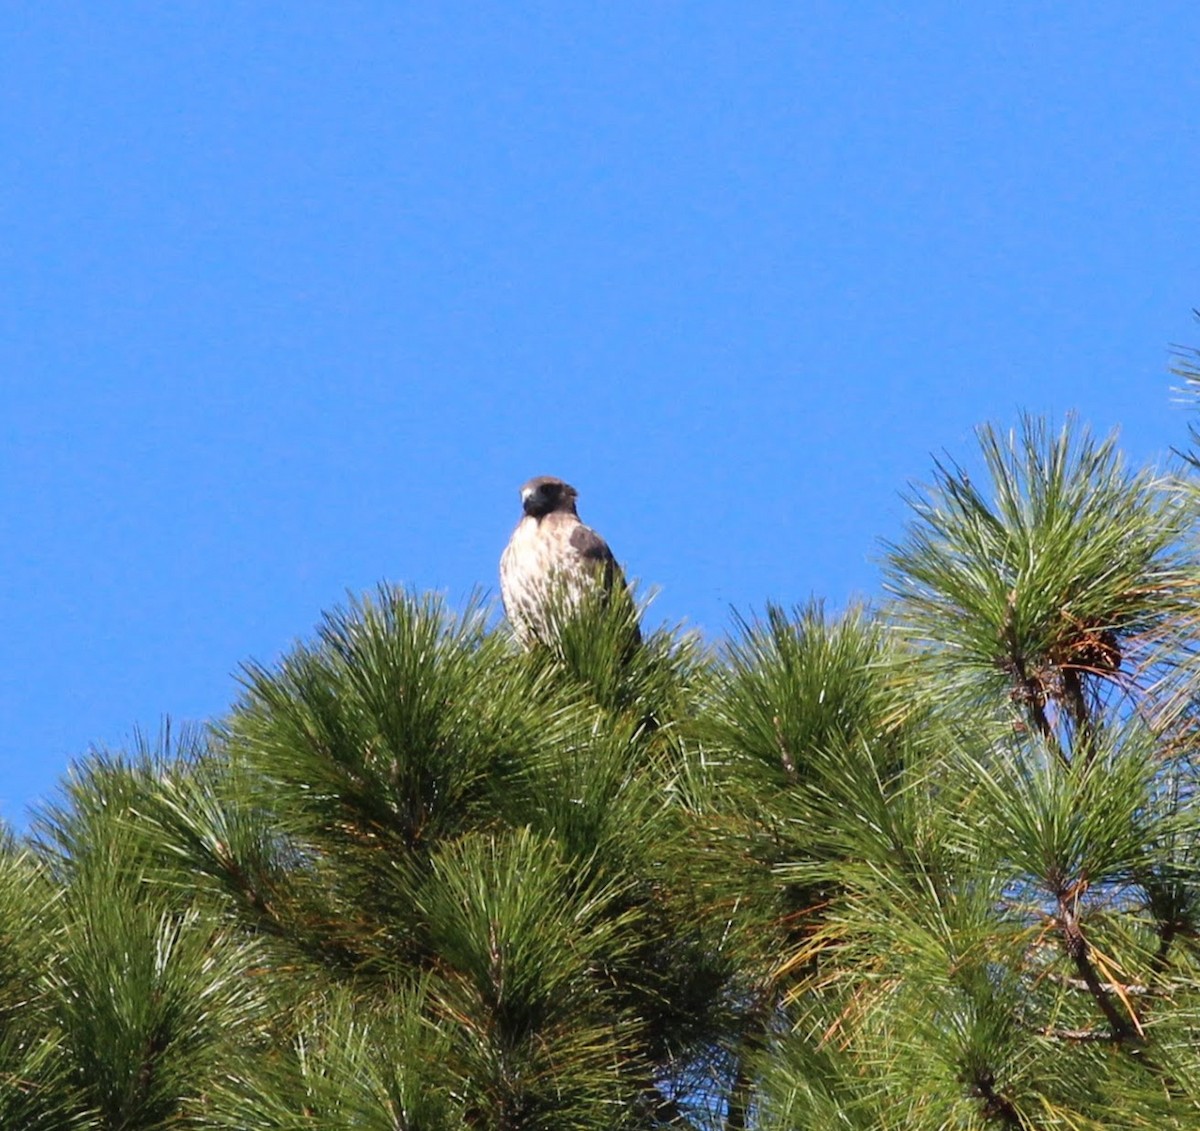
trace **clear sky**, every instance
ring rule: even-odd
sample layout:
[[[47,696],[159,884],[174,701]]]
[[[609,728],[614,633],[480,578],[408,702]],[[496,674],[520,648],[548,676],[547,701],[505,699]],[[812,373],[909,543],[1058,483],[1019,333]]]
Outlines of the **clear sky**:
[[[89,746],[121,747],[134,727],[217,716],[234,700],[242,660],[271,661],[346,596],[386,579],[444,592],[457,606],[476,585],[496,591],[496,559],[518,514],[517,485],[534,474],[559,474],[579,487],[580,509],[637,577],[661,589],[654,616],[723,634],[733,608],[877,594],[879,540],[900,534],[905,485],[928,477],[934,455],[970,456],[976,423],[1075,410],[1102,433],[1119,425],[1132,459],[1152,462],[1186,439],[1189,416],[1171,402],[1170,344],[1200,344],[1200,135],[1200,9],[1193,3],[756,2],[216,2],[46,3],[0,7],[0,814],[15,824]]]

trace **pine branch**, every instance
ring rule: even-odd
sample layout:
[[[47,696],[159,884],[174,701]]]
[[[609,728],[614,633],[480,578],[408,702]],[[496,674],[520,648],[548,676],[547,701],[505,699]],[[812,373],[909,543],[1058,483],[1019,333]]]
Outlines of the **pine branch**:
[[[1144,996],[1157,995],[1161,992],[1143,983],[1122,984],[1111,982],[1101,982],[1101,986],[1107,993],[1127,994],[1137,996]],[[1048,980],[1067,987],[1078,990],[1091,990],[1083,978],[1073,978],[1051,973],[1041,975]]]
[[[1113,1040],[1120,1044],[1130,1041],[1141,1042],[1142,1038],[1135,1026],[1117,1008],[1112,999],[1112,994],[1099,977],[1090,957],[1090,947],[1082,931],[1074,907],[1075,887],[1060,893],[1058,903],[1058,918],[1066,952],[1073,962],[1093,1000],[1109,1024]]]
[[[1047,1027],[1040,1027],[1031,1030],[1039,1035],[1054,1039],[1072,1042],[1095,1043],[1113,1043],[1116,1039],[1111,1031],[1088,1029],[1070,1029]]]
[[[995,1088],[995,1078],[989,1070],[982,1070],[975,1073],[971,1080],[972,1090],[975,1096],[983,1101],[983,1113],[985,1118],[1001,1120],[1006,1126],[1023,1127],[1024,1123],[1012,1102]]]
[[[1072,725],[1074,741],[1072,755],[1082,755],[1085,765],[1090,765],[1095,758],[1097,749],[1095,721],[1087,703],[1081,671],[1072,666],[1064,666],[1061,671],[1062,693]]]
[[[750,1068],[750,1050],[743,1050],[738,1059],[736,1074],[730,1090],[725,1123],[725,1131],[744,1131],[748,1127],[749,1109],[753,1080]]]

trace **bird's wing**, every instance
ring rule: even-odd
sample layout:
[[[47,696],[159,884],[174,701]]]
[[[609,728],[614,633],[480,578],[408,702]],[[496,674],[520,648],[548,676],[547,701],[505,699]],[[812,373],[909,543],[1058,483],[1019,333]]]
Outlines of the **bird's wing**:
[[[571,548],[577,556],[579,560],[595,568],[601,577],[605,587],[610,589],[619,571],[613,553],[604,539],[588,526],[580,523],[572,530],[569,541]]]
[[[585,569],[590,569],[601,584],[604,593],[610,597],[615,595],[623,605],[627,605],[633,617],[630,643],[635,647],[641,644],[641,634],[632,602],[632,595],[626,587],[625,578],[610,548],[603,538],[590,528],[581,523],[572,530],[569,541],[571,549]]]

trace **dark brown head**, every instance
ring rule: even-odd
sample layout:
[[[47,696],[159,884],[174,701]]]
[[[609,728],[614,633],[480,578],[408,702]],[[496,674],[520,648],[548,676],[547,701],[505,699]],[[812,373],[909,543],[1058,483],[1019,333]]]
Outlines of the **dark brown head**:
[[[528,481],[522,487],[520,493],[525,514],[539,519],[553,512],[576,514],[575,501],[577,497],[576,489],[558,478],[549,476],[539,476]]]

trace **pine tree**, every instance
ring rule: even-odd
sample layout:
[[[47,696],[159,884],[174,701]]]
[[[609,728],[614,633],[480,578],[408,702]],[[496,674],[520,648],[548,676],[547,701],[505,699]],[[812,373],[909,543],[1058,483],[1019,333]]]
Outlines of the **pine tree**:
[[[886,561],[893,603],[882,615],[894,651],[880,662],[892,700],[884,699],[874,737],[836,736],[809,749],[813,769],[790,754],[790,763],[819,782],[790,804],[812,845],[779,867],[782,877],[814,887],[825,896],[809,937],[783,963],[787,1025],[763,1061],[760,1127],[1188,1127],[1200,1126],[1200,1054],[1197,1047],[1197,895],[1194,743],[1187,709],[1195,585],[1191,506],[1176,482],[1125,468],[1112,440],[1100,442],[1070,426],[1057,435],[1028,418],[1011,435],[980,431],[985,486],[956,466],[939,466],[934,484],[913,498],[914,521]]]
[[[1200,1126],[1200,824],[1196,812],[1196,492],[1187,481],[1126,468],[1113,441],[1026,418],[1010,435],[981,429],[979,468],[940,464],[886,561],[887,599],[833,615],[817,603],[740,619],[732,639],[712,649],[680,630],[658,629],[630,647],[633,609],[589,603],[563,616],[552,645],[521,653],[477,599],[462,609],[390,586],[346,603],[274,666],[246,665],[240,700],[213,726],[83,759],[24,840],[0,838],[0,1127],[106,1131],[165,1128],[553,1131],[694,1129],[1185,1128]]]

